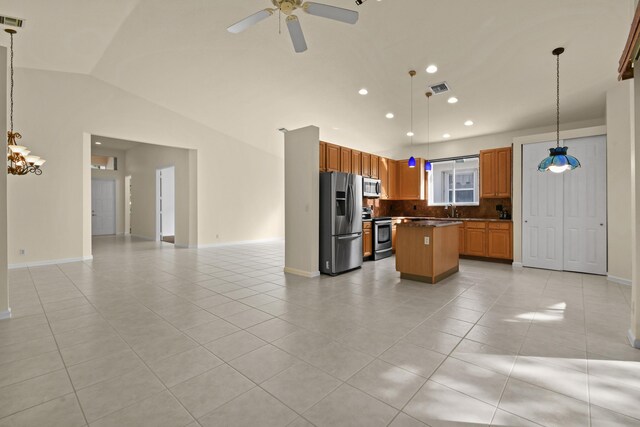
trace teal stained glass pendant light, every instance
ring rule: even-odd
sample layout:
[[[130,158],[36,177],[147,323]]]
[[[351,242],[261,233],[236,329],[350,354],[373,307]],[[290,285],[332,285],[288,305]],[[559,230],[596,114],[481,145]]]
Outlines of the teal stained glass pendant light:
[[[581,165],[578,159],[568,154],[568,147],[560,147],[560,71],[559,58],[565,49],[561,47],[558,48],[554,49],[552,53],[556,56],[557,60],[557,125],[556,129],[557,143],[556,147],[549,149],[550,155],[542,160],[538,167],[538,171],[545,172],[549,171],[555,173],[561,173],[581,167]]]
[[[411,146],[413,146],[413,138],[414,134],[413,129],[414,114],[413,107],[413,77],[417,74],[415,70],[409,70],[409,74],[411,78],[411,129],[407,134],[411,139]],[[408,168],[416,168],[416,159],[412,155],[408,161]]]
[[[427,136],[427,159],[425,163],[425,171],[428,171],[427,172],[432,170],[432,165],[429,159],[430,141],[430,99],[433,94],[431,91],[427,91],[425,95],[426,95],[428,101],[427,118],[427,129],[428,127]]]

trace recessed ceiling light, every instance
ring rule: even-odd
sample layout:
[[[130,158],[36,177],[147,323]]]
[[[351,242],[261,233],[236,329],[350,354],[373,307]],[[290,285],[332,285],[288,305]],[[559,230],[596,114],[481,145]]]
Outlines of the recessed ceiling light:
[[[464,125],[467,126],[473,126],[474,124],[475,123],[471,120],[468,120],[464,122]]]
[[[430,74],[433,74],[437,72],[438,71],[438,67],[435,65],[430,65],[426,68],[426,72]]]
[[[457,103],[458,102],[458,98],[454,97],[450,97],[448,100],[448,103],[453,104]]]
[[[365,88],[363,88],[359,90],[359,94],[362,95],[366,95],[368,94],[368,90]]]
[[[95,145],[102,145],[102,143],[100,142],[95,142]]]
[[[408,138],[409,137],[413,137],[414,135],[414,133],[410,131],[410,132],[407,133]]]
[[[391,119],[393,119],[395,117],[393,113],[390,112],[386,114],[386,118]]]
[[[444,135],[443,133],[443,138],[447,139],[451,137],[451,135],[447,133],[445,133]]]

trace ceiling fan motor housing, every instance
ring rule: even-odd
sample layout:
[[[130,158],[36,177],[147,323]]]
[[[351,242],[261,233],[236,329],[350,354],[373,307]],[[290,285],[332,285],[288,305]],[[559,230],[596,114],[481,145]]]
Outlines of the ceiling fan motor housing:
[[[284,14],[289,15],[296,9],[300,7],[302,3],[302,0],[272,0],[273,4]]]

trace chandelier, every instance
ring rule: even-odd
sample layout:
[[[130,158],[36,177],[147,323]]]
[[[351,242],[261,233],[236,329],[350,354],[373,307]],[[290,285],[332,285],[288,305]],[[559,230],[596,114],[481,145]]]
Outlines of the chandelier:
[[[40,168],[45,162],[45,160],[37,156],[30,155],[30,151],[25,146],[17,145],[17,140],[23,138],[19,132],[14,132],[13,123],[14,101],[14,48],[13,37],[16,31],[12,29],[5,29],[5,32],[9,33],[11,38],[10,51],[10,129],[8,132],[7,159],[8,173],[14,175],[25,175],[29,173],[33,173],[40,176],[43,172]]]

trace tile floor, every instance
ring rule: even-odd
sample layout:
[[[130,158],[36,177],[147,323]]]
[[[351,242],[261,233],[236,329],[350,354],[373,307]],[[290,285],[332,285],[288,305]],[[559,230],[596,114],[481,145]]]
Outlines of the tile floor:
[[[526,269],[514,270],[508,265],[463,261],[460,273],[436,286],[400,280],[392,259],[366,263],[362,270],[334,278],[303,279],[282,274],[283,243],[234,246],[202,250],[176,250],[171,246],[120,238],[97,238],[94,243],[95,261],[10,271],[10,290],[14,319],[0,322],[0,426],[341,426],[615,426],[640,426],[640,351],[630,348],[626,339],[630,307],[630,288],[610,283],[601,277]]]

